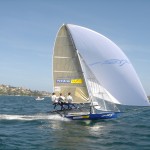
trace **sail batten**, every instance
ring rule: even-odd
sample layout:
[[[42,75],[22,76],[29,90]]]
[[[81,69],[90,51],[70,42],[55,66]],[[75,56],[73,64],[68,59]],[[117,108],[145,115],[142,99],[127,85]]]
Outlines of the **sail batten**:
[[[67,59],[72,59],[74,57],[66,57],[62,56],[64,57],[60,56],[56,56],[53,58],[56,58],[60,59],[58,58]]]
[[[61,71],[63,70],[60,71],[54,70],[54,72],[58,72],[71,73],[77,73],[77,71]]]

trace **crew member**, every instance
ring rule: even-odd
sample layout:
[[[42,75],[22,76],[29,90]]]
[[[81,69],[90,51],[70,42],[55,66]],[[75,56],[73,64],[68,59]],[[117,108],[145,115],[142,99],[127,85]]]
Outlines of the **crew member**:
[[[54,106],[54,110],[58,104],[58,97],[54,94],[56,93],[52,93],[52,101]]]

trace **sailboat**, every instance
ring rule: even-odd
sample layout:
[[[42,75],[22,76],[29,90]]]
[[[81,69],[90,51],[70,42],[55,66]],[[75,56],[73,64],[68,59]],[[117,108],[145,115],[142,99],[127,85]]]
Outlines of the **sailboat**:
[[[39,100],[44,100],[44,98],[42,97],[37,96],[39,97],[35,98],[35,100],[41,101]]]
[[[140,81],[130,61],[120,48],[113,42],[109,39],[97,32],[87,28],[76,25],[70,24],[63,24],[58,31],[54,45],[53,54],[53,90],[58,96],[61,92],[65,97],[69,91],[73,98],[73,102],[77,107],[73,109],[69,110],[66,109],[62,111],[56,110],[52,112],[58,113],[62,116],[74,120],[88,120],[107,119],[116,118],[120,112],[117,106],[119,105],[142,106],[148,106],[150,105],[144,90]]]

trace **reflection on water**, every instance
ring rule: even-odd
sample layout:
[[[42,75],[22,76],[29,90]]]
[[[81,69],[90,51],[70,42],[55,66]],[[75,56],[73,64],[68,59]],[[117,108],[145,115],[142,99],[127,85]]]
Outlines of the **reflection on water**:
[[[64,147],[67,149],[81,149],[87,147],[87,144],[91,142],[96,143],[97,140],[101,138],[101,136],[109,136],[106,134],[110,133],[106,131],[108,131],[111,129],[108,129],[113,127],[109,125],[108,121],[94,121],[96,122],[90,121],[66,121],[50,120],[45,127],[50,133],[49,136],[50,140],[53,136],[54,141],[53,142],[53,146],[59,148],[57,149],[62,149],[60,148]],[[98,148],[98,144],[95,144],[94,148]],[[90,145],[88,147],[92,147],[94,146]],[[56,139],[58,140],[55,140]]]

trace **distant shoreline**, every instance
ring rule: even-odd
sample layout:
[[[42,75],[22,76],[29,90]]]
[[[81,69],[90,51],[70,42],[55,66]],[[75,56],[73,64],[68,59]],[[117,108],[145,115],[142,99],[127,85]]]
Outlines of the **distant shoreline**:
[[[0,84],[0,96],[36,96],[34,97],[39,96],[49,97],[51,94],[52,93],[44,91],[32,90],[21,87],[15,87],[10,85],[6,85]]]
[[[0,84],[0,96],[32,96],[36,97],[37,96],[50,97],[51,95],[51,93],[49,92],[44,91],[32,90],[21,87],[15,87],[10,85],[6,85]],[[149,100],[150,100],[150,96],[147,96]]]

